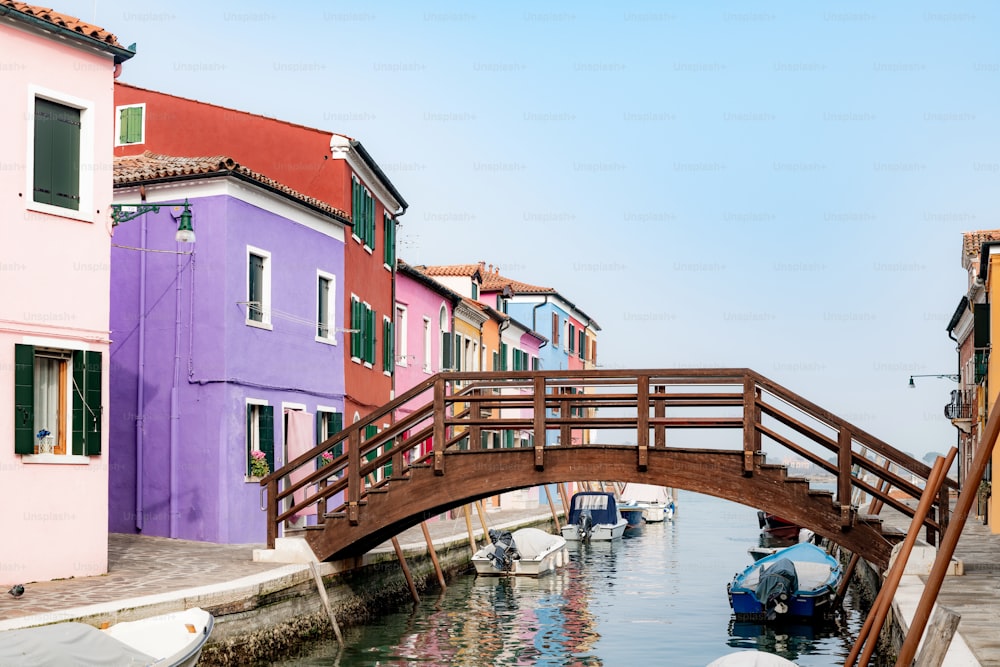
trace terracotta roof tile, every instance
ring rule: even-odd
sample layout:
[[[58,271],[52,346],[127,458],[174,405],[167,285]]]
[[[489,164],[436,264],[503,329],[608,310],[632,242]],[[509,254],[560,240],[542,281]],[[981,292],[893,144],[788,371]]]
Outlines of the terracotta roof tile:
[[[257,183],[327,214],[349,221],[350,217],[347,213],[313,197],[305,195],[274,180],[238,164],[232,158],[224,156],[200,157],[185,157],[167,156],[146,151],[143,155],[118,157],[114,158],[114,185],[122,186],[178,177],[234,173]]]
[[[499,268],[495,268],[491,265],[487,266],[483,261],[476,264],[468,264],[423,266],[417,267],[428,276],[449,277],[463,276],[472,277],[478,270],[482,278],[482,291],[500,291],[508,285],[514,293],[557,293],[553,288],[537,286],[508,278],[499,274]]]
[[[102,28],[86,23],[75,17],[57,12],[50,9],[11,0],[0,0],[0,6],[8,7],[16,11],[48,22],[56,26],[67,29],[85,36],[118,48],[123,48],[114,34]]]
[[[963,232],[963,251],[964,255],[971,258],[979,255],[981,248],[983,242],[1000,240],[1000,230],[980,230],[980,231]]]

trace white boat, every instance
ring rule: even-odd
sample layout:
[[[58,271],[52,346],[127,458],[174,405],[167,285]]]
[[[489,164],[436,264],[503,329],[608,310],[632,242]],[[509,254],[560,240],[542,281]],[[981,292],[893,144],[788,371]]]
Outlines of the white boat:
[[[587,491],[575,493],[571,499],[567,522],[561,529],[562,536],[568,541],[608,541],[621,538],[628,523],[618,510],[616,499],[613,493]]]
[[[66,622],[0,632],[0,665],[14,664],[23,665],[101,664],[124,665],[130,667],[152,666],[161,667],[193,667],[197,662],[214,626],[214,616],[199,608],[192,608],[182,612],[172,613],[130,622],[121,622],[102,630],[82,622]]]
[[[643,511],[643,516],[646,522],[662,522],[666,520],[672,520],[675,508],[674,503],[667,488],[663,486],[635,483],[626,483],[619,495],[623,504],[628,504],[640,507]]]
[[[504,576],[508,575],[537,577],[552,571],[562,566],[567,562],[566,539],[536,528],[522,528],[512,533],[495,529],[489,531],[491,542],[474,554],[472,560],[479,575]]]

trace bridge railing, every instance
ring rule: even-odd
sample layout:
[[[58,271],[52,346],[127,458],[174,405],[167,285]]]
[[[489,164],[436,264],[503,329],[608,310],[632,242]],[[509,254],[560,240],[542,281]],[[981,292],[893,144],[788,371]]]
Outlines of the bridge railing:
[[[267,491],[267,543],[272,547],[283,526],[321,526],[332,517],[359,522],[359,509],[373,494],[387,492],[390,482],[407,478],[415,468],[431,468],[437,476],[447,473],[447,456],[491,450],[532,448],[535,467],[544,469],[546,450],[552,447],[634,447],[637,469],[646,469],[650,451],[669,447],[742,448],[745,475],[750,475],[765,462],[765,441],[831,476],[845,527],[856,519],[857,507],[851,496],[860,493],[875,497],[911,517],[914,512],[898,495],[919,497],[931,468],[836,415],[748,369],[673,369],[669,370],[620,370],[460,372],[436,374],[261,480]],[[946,522],[947,491],[957,485],[949,481],[942,490],[938,511],[925,521],[929,534],[943,529]],[[329,464],[322,465],[324,451],[335,455]]]

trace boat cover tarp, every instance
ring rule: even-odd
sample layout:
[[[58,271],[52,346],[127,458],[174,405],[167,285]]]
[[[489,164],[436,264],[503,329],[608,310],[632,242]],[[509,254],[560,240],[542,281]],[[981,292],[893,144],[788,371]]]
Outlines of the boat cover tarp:
[[[707,667],[795,667],[795,663],[774,654],[754,650],[752,651],[742,651],[726,655],[711,662]]]
[[[38,666],[61,665],[113,665],[117,667],[133,667],[151,665],[156,661],[154,657],[141,652],[117,640],[93,626],[76,622],[65,622],[50,625],[0,632],[0,665]]]
[[[626,483],[620,495],[623,503],[654,503],[665,505],[670,503],[671,499],[666,487],[655,485],[636,483]]]
[[[593,525],[602,524],[616,524],[619,520],[617,505],[613,494],[608,492],[581,492],[574,495],[571,501],[571,508],[568,520],[569,524],[575,525],[579,522],[581,514],[585,511],[589,512]]]
[[[755,590],[755,596],[760,603],[766,606],[769,601],[783,593],[790,598],[798,590],[799,584],[794,563],[785,557],[776,561],[761,574]]]
[[[565,544],[565,539],[561,537],[536,528],[522,528],[513,533],[514,542],[522,559],[532,560],[549,551],[558,543]]]
[[[738,579],[738,585],[749,590],[754,590],[758,584],[761,572],[771,567],[773,563],[783,558],[791,561],[794,565],[797,578],[799,591],[815,591],[833,583],[834,573],[838,566],[837,562],[823,549],[810,543],[801,543],[780,550],[757,561]]]

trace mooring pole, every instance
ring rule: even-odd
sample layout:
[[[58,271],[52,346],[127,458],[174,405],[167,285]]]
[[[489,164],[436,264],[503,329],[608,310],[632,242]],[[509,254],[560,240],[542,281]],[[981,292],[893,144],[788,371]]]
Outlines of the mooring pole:
[[[963,488],[959,494],[953,514],[939,546],[937,556],[925,583],[924,590],[905,639],[897,658],[896,667],[910,667],[929,617],[932,608],[937,597],[974,500],[978,492],[978,484],[984,474],[1000,432],[1000,411],[995,404],[991,411],[980,446],[968,471]]]
[[[339,646],[343,648],[344,642],[342,634],[331,607],[322,577],[319,571],[317,559],[313,558],[310,562],[310,566],[321,600],[332,626]]]
[[[419,604],[419,596],[413,579],[398,539],[394,535],[391,539],[398,561],[399,561],[414,602]]]
[[[559,532],[561,530],[557,512],[553,500],[552,495],[547,485],[543,485],[547,498],[550,509],[553,519],[555,527],[556,532]]]
[[[866,619],[861,633],[845,664],[852,665],[862,643],[865,643],[864,651],[861,655],[860,665],[866,666],[874,652],[878,637],[890,608],[910,554],[919,534],[924,521],[936,497],[938,489],[945,477],[945,472],[953,459],[956,451],[953,446],[946,459],[939,456],[935,461],[906,536],[892,566]]]
[[[429,532],[426,522],[421,522],[421,526],[432,562],[442,591],[447,589],[444,575]]]
[[[475,554],[478,549],[475,541],[471,518],[471,513],[468,505],[467,504],[463,506],[465,522],[467,528],[469,544],[473,555]]]

